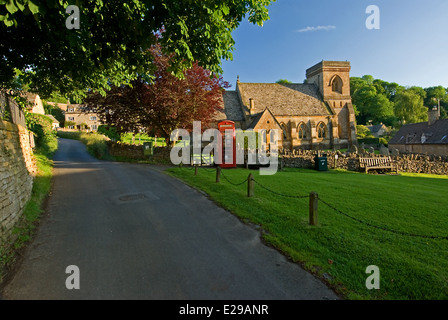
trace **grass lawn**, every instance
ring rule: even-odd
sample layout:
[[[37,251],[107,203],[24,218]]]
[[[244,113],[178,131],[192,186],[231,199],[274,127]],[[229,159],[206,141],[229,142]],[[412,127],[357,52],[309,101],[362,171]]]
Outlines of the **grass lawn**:
[[[141,145],[145,142],[154,142],[156,138],[152,137],[147,136],[149,135],[143,134],[136,134],[135,137],[135,142],[133,142],[137,145]],[[121,142],[124,143],[128,144],[132,144],[132,133],[126,133],[128,134],[123,134],[121,137]],[[157,138],[156,146],[166,146],[166,141],[162,138]]]
[[[185,167],[169,169],[169,173],[206,192],[219,204],[233,212],[243,220],[262,226],[263,239],[321,278],[347,299],[448,299],[448,238],[434,239],[425,236],[448,237],[448,176],[437,176],[417,174],[385,175],[376,175],[334,170],[324,172],[302,169],[286,169],[271,176],[260,176],[258,170],[232,169],[223,170],[223,174],[228,180],[222,177],[220,183],[215,183],[215,170],[199,169],[198,176],[194,176],[194,170]],[[319,201],[317,226],[309,226],[309,198],[302,199],[280,196],[262,188],[259,184],[285,195],[307,195],[314,191],[318,193],[319,198],[335,207],[338,211]],[[366,273],[366,268],[371,265],[378,266],[380,273],[380,289],[366,289],[366,280],[371,275]],[[255,177],[255,197],[247,198],[247,183],[237,186],[228,182],[238,183],[245,180],[251,172]]]

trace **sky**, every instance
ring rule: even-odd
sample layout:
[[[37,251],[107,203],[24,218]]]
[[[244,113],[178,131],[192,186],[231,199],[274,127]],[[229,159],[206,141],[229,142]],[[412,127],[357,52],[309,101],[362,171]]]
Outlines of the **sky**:
[[[237,75],[241,82],[251,82],[272,83],[280,79],[286,79],[294,83],[304,83],[306,69],[323,60],[347,61],[351,63],[351,77],[371,75],[376,79],[397,83],[403,86],[419,86],[424,88],[441,85],[448,88],[448,0],[278,0],[269,6],[269,20],[261,27],[245,21],[232,33],[235,43],[232,61],[223,61],[222,66],[224,80],[230,82],[232,91],[235,87]],[[367,29],[366,22],[373,13],[366,13],[366,9],[371,5],[375,5],[379,10],[379,29]]]

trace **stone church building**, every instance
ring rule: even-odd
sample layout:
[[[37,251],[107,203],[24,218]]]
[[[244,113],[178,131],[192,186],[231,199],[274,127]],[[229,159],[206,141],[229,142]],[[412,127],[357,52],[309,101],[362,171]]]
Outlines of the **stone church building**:
[[[347,148],[356,143],[356,128],[355,115],[350,94],[350,62],[323,61],[306,70],[306,80],[304,84],[252,83],[243,83],[238,78],[235,91],[227,91],[223,94],[224,112],[227,119],[235,122],[235,127],[244,130],[252,129],[254,130],[265,129],[266,135],[262,139],[269,143],[269,130],[278,129],[280,134],[279,141],[279,148],[296,149],[316,149]]]

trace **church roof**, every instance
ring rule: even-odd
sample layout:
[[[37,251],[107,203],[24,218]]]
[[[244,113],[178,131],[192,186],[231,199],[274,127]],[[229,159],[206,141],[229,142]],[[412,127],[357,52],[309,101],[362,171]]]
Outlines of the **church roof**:
[[[424,122],[404,125],[395,135],[389,142],[389,144],[422,144],[422,140],[424,144],[448,144],[448,119],[444,119],[442,120],[438,120],[431,125],[428,124],[428,122]],[[424,136],[424,139],[421,137]]]
[[[263,112],[268,107],[274,116],[295,116],[299,115],[304,116],[327,115],[332,114],[322,99],[317,87],[313,84],[288,84],[266,83],[238,83],[238,87],[241,97],[242,102],[246,107],[250,107],[250,99],[254,99],[254,109],[251,114]]]
[[[244,121],[245,119],[237,92],[235,91],[225,91],[223,94],[224,111],[227,118],[228,119],[234,121]]]

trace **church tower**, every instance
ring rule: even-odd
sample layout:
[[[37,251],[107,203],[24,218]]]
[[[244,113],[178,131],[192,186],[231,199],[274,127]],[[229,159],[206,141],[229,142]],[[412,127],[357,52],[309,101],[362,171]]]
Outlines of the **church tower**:
[[[323,61],[306,70],[306,75],[307,83],[316,85],[324,101],[332,112],[334,125],[332,129],[334,144],[351,146],[352,144],[356,144],[356,120],[351,98],[350,89],[350,73],[351,67],[348,61]]]

